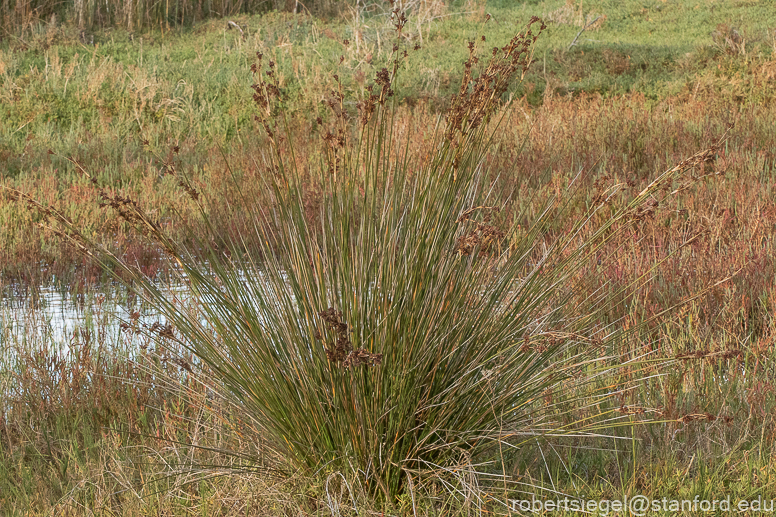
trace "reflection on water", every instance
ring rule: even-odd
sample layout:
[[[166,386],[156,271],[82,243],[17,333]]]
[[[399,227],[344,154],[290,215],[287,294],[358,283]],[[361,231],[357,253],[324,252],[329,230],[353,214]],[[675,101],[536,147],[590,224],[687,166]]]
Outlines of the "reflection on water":
[[[108,286],[93,292],[75,293],[53,286],[45,286],[22,293],[5,291],[0,298],[0,352],[4,353],[8,350],[20,346],[27,348],[34,346],[45,346],[66,351],[73,340],[96,339],[101,343],[112,344],[125,344],[137,338],[130,333],[121,333],[121,323],[132,320],[132,314],[139,315],[138,325],[151,325],[155,322],[165,322],[157,314],[142,304],[134,293],[123,287]],[[185,300],[188,294],[184,285],[166,287],[171,296]]]
[[[49,285],[18,291],[0,286],[0,357],[8,350],[22,346],[27,350],[45,347],[66,352],[74,341],[82,342],[92,340],[110,346],[148,344],[147,337],[133,332],[122,332],[122,324],[129,324],[134,329],[149,328],[155,324],[167,325],[167,320],[125,286],[104,284],[86,292],[74,288]],[[162,291],[168,300],[173,301],[186,311],[195,310],[197,303],[186,282],[186,274],[178,273],[177,282],[155,282],[156,287]],[[240,270],[235,278],[242,284],[251,284],[255,288],[263,277],[261,272],[248,273]],[[250,293],[255,295],[260,293],[260,288]],[[199,322],[207,326],[204,318]]]

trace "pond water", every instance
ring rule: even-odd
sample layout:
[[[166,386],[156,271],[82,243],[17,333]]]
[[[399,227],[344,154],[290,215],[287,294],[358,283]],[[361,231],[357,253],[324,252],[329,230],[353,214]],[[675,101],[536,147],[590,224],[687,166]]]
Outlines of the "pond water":
[[[87,336],[99,339],[101,343],[110,345],[127,344],[127,340],[132,340],[132,333],[122,332],[121,323],[132,320],[133,313],[140,316],[137,323],[150,325],[156,322],[164,322],[157,314],[142,305],[136,296],[124,287],[109,286],[84,293],[75,293],[57,286],[44,286],[22,292],[5,291],[0,299],[0,354],[21,347],[28,350],[43,347],[60,350],[66,352],[72,340],[83,340]],[[182,298],[188,297],[186,287],[182,285],[169,286],[170,294]]]
[[[166,319],[146,303],[142,303],[139,297],[127,287],[113,284],[104,284],[85,291],[74,288],[50,285],[24,290],[0,289],[0,358],[7,350],[16,349],[34,350],[45,347],[66,352],[70,344],[75,340],[82,342],[88,335],[89,339],[98,338],[100,344],[111,346],[128,345],[147,340],[147,336],[122,331],[122,326],[134,322],[134,328],[148,328],[155,324],[167,325]],[[196,306],[196,300],[185,281],[185,275],[178,273],[177,281],[160,281],[155,283],[168,299],[179,302],[185,307],[191,308]],[[260,272],[250,274],[240,271],[237,278],[242,282],[254,282],[263,278]]]

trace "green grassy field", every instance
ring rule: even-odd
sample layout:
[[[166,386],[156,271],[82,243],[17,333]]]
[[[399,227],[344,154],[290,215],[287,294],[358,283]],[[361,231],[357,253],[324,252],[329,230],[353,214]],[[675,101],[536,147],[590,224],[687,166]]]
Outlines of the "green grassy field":
[[[249,67],[255,52],[263,52],[277,61],[279,81],[297,124],[308,127],[324,110],[320,101],[338,70],[346,92],[352,93],[389,59],[391,26],[386,16],[354,14],[326,22],[309,16],[282,14],[237,18],[244,34],[217,20],[165,32],[131,33],[116,28],[97,33],[93,44],[85,44],[72,26],[41,24],[20,36],[7,35],[0,50],[0,73],[3,83],[0,153],[6,182],[63,202],[85,195],[71,166],[63,157],[75,157],[102,179],[158,200],[172,195],[153,179],[172,146],[183,148],[181,164],[210,186],[218,182],[216,169],[223,168],[221,156],[227,154],[234,165],[249,160],[258,139],[247,92],[251,82]],[[429,125],[460,81],[460,66],[466,55],[464,41],[485,35],[489,43],[506,41],[514,28],[534,13],[552,22],[537,47],[536,60],[524,82],[509,94],[524,99],[529,111],[542,106],[545,98],[644,96],[644,110],[665,102],[708,101],[740,111],[764,105],[774,96],[772,13],[763,4],[712,3],[700,9],[691,2],[632,7],[630,3],[569,5],[561,3],[524,3],[518,8],[471,2],[462,6],[431,3],[405,31],[409,44],[422,44],[423,50],[410,54],[398,93],[410,111],[417,105],[428,112]],[[3,274],[25,278],[41,276],[37,269],[24,271],[24,264],[41,261],[60,264],[59,275],[69,268],[67,253],[47,238],[41,243],[30,234],[28,222],[14,210],[0,208]],[[602,17],[570,47],[584,16],[589,20]],[[610,150],[598,149],[594,161]]]
[[[88,193],[64,157],[76,158],[105,181],[133,190],[156,203],[173,195],[154,179],[170,149],[177,144],[183,151],[179,162],[207,185],[216,185],[225,154],[235,166],[247,170],[258,138],[249,97],[250,64],[255,52],[263,52],[277,62],[279,80],[295,122],[308,131],[317,116],[326,114],[320,102],[338,71],[346,93],[352,94],[389,60],[391,25],[379,10],[373,14],[353,12],[330,21],[282,13],[236,18],[244,33],[228,29],[223,19],[166,31],[135,33],[113,28],[95,33],[94,44],[85,44],[74,26],[42,23],[19,35],[7,34],[0,46],[0,75],[3,81],[0,151],[5,183],[36,191],[46,199],[75,200]],[[644,109],[652,113],[657,105],[700,101],[740,112],[767,105],[774,94],[773,17],[766,5],[723,2],[700,6],[692,2],[663,4],[594,3],[568,5],[561,2],[524,3],[517,7],[473,2],[448,5],[430,2],[405,29],[408,45],[422,44],[422,50],[410,53],[398,93],[408,111],[423,108],[429,128],[460,80],[460,66],[467,53],[464,41],[486,36],[486,46],[506,41],[514,29],[533,13],[548,18],[549,27],[538,43],[535,62],[524,81],[508,94],[524,100],[526,112],[546,109],[544,99],[644,97]],[[24,217],[8,206],[0,207],[3,275],[37,279],[40,268],[24,270],[30,262],[58,263],[50,272],[62,276],[75,259],[50,239],[34,238]],[[608,155],[609,149],[597,148],[592,155],[578,158],[583,163]],[[601,19],[581,34],[571,49],[583,17],[590,21]],[[696,124],[706,123],[698,112]]]
[[[212,396],[218,382],[210,369],[189,371],[190,355],[172,354],[116,331],[105,311],[73,335],[66,355],[51,336],[23,336],[2,325],[0,368],[0,513],[7,515],[459,515],[527,512],[482,499],[556,498],[552,491],[590,500],[645,496],[656,499],[776,499],[776,442],[773,338],[776,334],[776,197],[776,14],[767,2],[735,1],[440,2],[415,2],[401,41],[408,51],[397,84],[393,129],[417,164],[433,154],[435,128],[458,90],[470,40],[484,49],[504,45],[533,14],[549,25],[537,41],[533,63],[522,81],[506,90],[497,139],[482,155],[501,209],[487,225],[526,229],[545,205],[575,180],[579,189],[559,218],[547,222],[546,242],[566,234],[615,185],[625,186],[606,210],[621,210],[661,173],[724,136],[715,164],[670,183],[658,203],[620,230],[574,274],[592,290],[617,288],[647,273],[651,281],[612,304],[604,319],[631,333],[608,352],[617,358],[648,356],[654,360],[618,370],[596,387],[621,389],[606,408],[625,423],[597,438],[560,438],[501,454],[498,469],[518,485],[454,494],[436,485],[406,491],[392,503],[379,498],[361,479],[323,468],[315,473],[277,469],[255,441],[256,425],[228,400]],[[0,181],[58,209],[151,277],[167,273],[163,250],[96,205],[101,190],[76,170],[79,164],[112,193],[134,197],[172,237],[188,245],[211,236],[175,174],[183,174],[200,195],[213,223],[225,240],[242,238],[247,249],[263,245],[249,231],[251,210],[272,205],[263,158],[270,143],[254,116],[251,67],[258,51],[273,62],[290,131],[280,144],[311,188],[302,208],[312,221],[325,201],[325,130],[339,120],[322,102],[340,82],[347,110],[354,113],[376,71],[391,66],[395,38],[387,7],[372,3],[368,9],[342,8],[333,16],[274,12],[230,17],[241,29],[230,28],[224,18],[128,31],[120,25],[80,31],[73,21],[42,20],[0,38]],[[0,271],[5,295],[34,292],[48,282],[87,298],[124,296],[107,285],[105,272],[39,224],[43,218],[18,197],[0,197]],[[3,323],[18,317],[45,327],[41,311],[3,309]],[[557,418],[585,419],[585,409],[572,406]],[[698,293],[704,294],[666,314],[661,313]],[[223,455],[221,450],[239,451],[244,457]]]

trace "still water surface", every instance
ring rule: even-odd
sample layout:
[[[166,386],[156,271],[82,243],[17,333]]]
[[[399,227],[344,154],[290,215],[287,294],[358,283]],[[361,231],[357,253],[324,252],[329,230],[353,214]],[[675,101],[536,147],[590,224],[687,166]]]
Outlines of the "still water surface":
[[[21,345],[27,348],[37,345],[66,350],[73,339],[83,339],[84,333],[88,333],[108,344],[126,343],[130,334],[121,332],[120,323],[129,321],[133,312],[140,313],[139,323],[150,325],[156,322],[165,323],[158,315],[140,303],[136,296],[121,287],[109,287],[84,294],[73,294],[62,288],[53,286],[46,286],[21,293],[6,290],[0,298],[0,353]],[[188,294],[186,287],[181,284],[168,287],[170,294],[185,300]]]

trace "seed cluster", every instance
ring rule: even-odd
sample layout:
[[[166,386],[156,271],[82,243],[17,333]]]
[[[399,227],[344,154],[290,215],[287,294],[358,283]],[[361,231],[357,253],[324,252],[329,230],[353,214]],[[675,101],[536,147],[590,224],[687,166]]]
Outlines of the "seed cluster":
[[[461,255],[471,255],[475,249],[479,249],[479,256],[488,255],[498,251],[501,243],[505,236],[505,232],[495,225],[491,224],[491,217],[493,212],[498,212],[500,208],[492,206],[481,206],[467,209],[455,222],[460,224],[469,222],[473,224],[474,228],[457,238],[455,249]],[[486,214],[483,222],[471,221],[471,217],[475,211],[482,209],[486,210]]]
[[[323,334],[333,334],[333,338],[326,340],[320,331],[316,331],[316,339],[324,342],[325,349],[328,360],[335,364],[340,364],[346,369],[362,365],[371,366],[379,365],[382,361],[383,354],[373,354],[362,348],[354,350],[348,334],[348,326],[342,319],[342,312],[331,307],[319,313],[327,331]]]
[[[469,42],[469,57],[464,64],[464,73],[458,94],[453,95],[451,105],[447,117],[446,139],[453,143],[457,137],[464,137],[481,126],[494,111],[501,97],[518,74],[522,77],[528,69],[532,59],[535,42],[546,26],[538,17],[532,17],[525,30],[513,37],[508,44],[501,48],[495,47],[491,50],[492,57],[487,67],[475,78],[474,67],[479,61],[474,40]],[[540,24],[539,30],[535,35],[531,27],[536,23]],[[486,41],[484,35],[480,41]]]
[[[275,70],[275,64],[271,59],[268,63],[268,70],[266,70],[264,76],[261,75],[263,59],[263,54],[260,52],[256,52],[256,62],[251,65],[251,72],[256,78],[256,82],[250,86],[254,91],[253,100],[258,109],[258,113],[254,117],[257,122],[261,125],[269,138],[274,141],[278,123],[277,108],[283,99]]]

